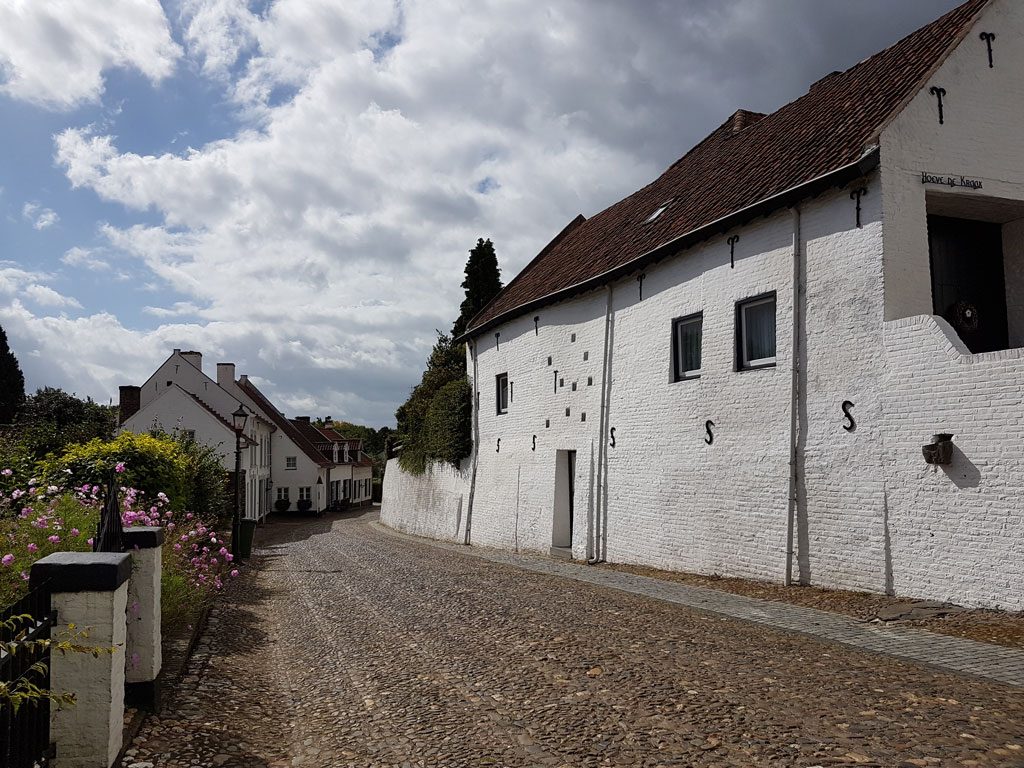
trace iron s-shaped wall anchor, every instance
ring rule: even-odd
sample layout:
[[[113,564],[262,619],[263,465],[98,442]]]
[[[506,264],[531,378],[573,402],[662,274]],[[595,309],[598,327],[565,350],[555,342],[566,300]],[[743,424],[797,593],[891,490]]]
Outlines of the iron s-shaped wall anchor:
[[[850,410],[854,407],[854,403],[848,400],[844,400],[841,407],[845,417],[849,423],[843,424],[843,428],[848,432],[853,432],[856,428],[856,422]]]
[[[705,439],[706,444],[709,445],[713,444],[714,440],[714,435],[711,428],[715,426],[714,421],[708,420],[705,423],[705,428],[707,435]]]
[[[616,428],[612,427],[610,430],[610,447],[616,447],[616,438],[615,436]]]

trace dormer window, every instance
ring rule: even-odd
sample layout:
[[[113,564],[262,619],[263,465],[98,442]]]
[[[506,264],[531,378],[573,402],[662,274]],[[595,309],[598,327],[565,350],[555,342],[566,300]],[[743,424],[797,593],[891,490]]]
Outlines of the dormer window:
[[[650,223],[657,219],[669,206],[673,202],[670,200],[665,202],[660,206],[651,214],[645,219],[643,223],[646,224]]]

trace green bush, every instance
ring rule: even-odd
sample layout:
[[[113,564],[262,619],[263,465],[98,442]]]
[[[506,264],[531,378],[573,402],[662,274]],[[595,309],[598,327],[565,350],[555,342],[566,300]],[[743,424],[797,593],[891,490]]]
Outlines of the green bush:
[[[104,484],[118,462],[124,462],[126,471],[117,478],[121,485],[133,487],[145,492],[147,498],[155,498],[159,492],[164,492],[171,499],[174,509],[185,509],[191,500],[188,491],[192,482],[189,473],[193,466],[188,456],[175,439],[165,436],[157,437],[149,435],[124,432],[111,441],[95,439],[83,444],[70,446],[59,457],[52,457],[40,463],[39,470],[46,482],[74,488],[85,483]]]
[[[431,399],[427,412],[424,426],[427,455],[430,460],[447,462],[457,466],[462,458],[468,455],[472,449],[471,416],[472,393],[468,378],[464,377],[443,385]]]

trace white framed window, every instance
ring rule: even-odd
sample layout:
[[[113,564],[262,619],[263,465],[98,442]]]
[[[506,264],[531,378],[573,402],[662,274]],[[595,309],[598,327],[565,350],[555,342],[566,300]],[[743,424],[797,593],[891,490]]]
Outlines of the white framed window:
[[[285,456],[285,470],[297,470],[297,456]]]
[[[276,488],[277,500],[289,500],[289,487],[284,487],[279,486]]]
[[[509,387],[508,372],[496,375],[496,413],[500,415],[508,412],[509,398]]]
[[[774,366],[776,362],[776,296],[774,292],[739,302],[737,306],[737,370],[743,370]]]
[[[184,430],[183,435],[185,440],[194,442],[196,437],[195,430],[188,429],[190,430]]]
[[[298,491],[299,493],[298,500],[311,500],[311,486],[307,486],[305,487],[299,487]]]
[[[676,382],[699,377],[701,369],[702,324],[703,317],[702,312],[675,319],[672,323],[672,380]]]

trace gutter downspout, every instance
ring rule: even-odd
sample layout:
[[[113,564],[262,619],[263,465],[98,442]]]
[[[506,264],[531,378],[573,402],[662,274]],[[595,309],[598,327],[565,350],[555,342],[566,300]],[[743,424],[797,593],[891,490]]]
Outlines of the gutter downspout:
[[[798,204],[792,207],[793,229],[793,275],[792,312],[793,316],[792,333],[790,453],[789,462],[790,466],[788,504],[785,585],[790,586],[793,582],[794,534],[798,509],[798,447],[801,426],[799,417],[800,397],[800,332],[802,321],[802,293],[804,288],[802,280],[803,271],[802,262],[803,257],[801,223],[801,212]]]
[[[610,334],[612,312],[613,286],[608,284],[603,350],[601,393],[598,445],[598,462],[595,487],[595,502],[588,547],[588,565],[594,565],[604,561],[601,544],[601,538],[604,527],[602,523],[602,507],[608,504],[603,492],[606,475],[605,465],[607,457],[606,439],[605,435],[608,429],[608,412],[609,404],[611,359]]]
[[[479,451],[479,403],[477,341],[470,339],[469,348],[471,352],[473,365],[472,398],[473,448],[470,485],[467,503],[466,525],[463,544],[468,546],[471,542],[471,525],[476,483]]]

